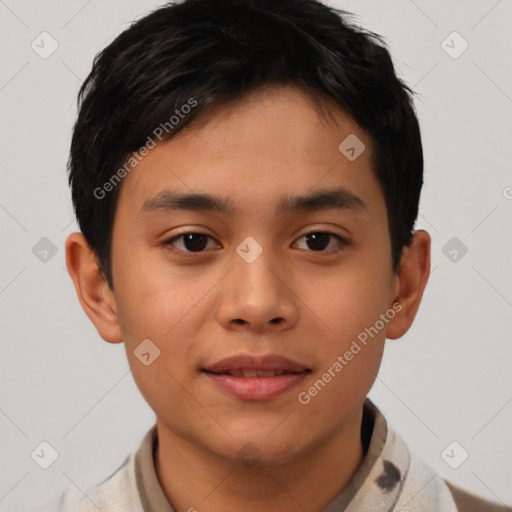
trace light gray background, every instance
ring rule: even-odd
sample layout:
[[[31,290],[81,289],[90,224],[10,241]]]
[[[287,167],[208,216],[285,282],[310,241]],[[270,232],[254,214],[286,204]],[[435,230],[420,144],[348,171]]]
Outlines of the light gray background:
[[[399,73],[421,96],[416,99],[425,152],[425,184],[417,227],[427,229],[432,237],[432,273],[415,324],[401,340],[388,341],[381,371],[370,395],[414,451],[450,481],[493,499],[512,504],[512,429],[511,314],[512,310],[511,257],[512,182],[511,169],[512,102],[511,1],[354,0],[330,3],[356,13],[362,25],[385,36]],[[90,69],[94,55],[137,18],[160,4],[149,0],[0,1],[1,76],[0,81],[2,166],[0,196],[1,250],[0,303],[1,310],[0,509],[16,512],[42,502],[73,482],[81,487],[107,476],[134,450],[156,418],[140,395],[129,372],[124,346],[103,342],[81,308],[65,266],[64,242],[67,235],[76,230],[65,171],[78,88]],[[44,440],[58,450],[59,458],[45,471],[35,463],[30,454]],[[457,441],[470,455],[458,469],[452,469],[440,455],[451,442]],[[43,30],[49,32],[60,46],[45,60],[30,47]],[[470,44],[467,50],[455,60],[440,45],[455,30]],[[31,250],[42,237],[50,238],[58,252],[44,263]],[[456,236],[469,250],[454,263],[443,252],[444,245]],[[452,53],[462,47],[460,39],[448,39]],[[461,457],[457,447],[451,460]]]

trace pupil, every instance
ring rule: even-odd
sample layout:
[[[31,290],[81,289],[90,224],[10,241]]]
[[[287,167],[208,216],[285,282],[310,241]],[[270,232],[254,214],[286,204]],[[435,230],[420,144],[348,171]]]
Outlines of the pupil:
[[[316,250],[320,250],[324,249],[328,244],[328,239],[330,235],[323,233],[311,233],[307,235],[307,242],[310,249]],[[314,245],[311,248],[311,242]]]
[[[200,251],[205,248],[206,244],[206,239],[205,235],[192,233],[184,235],[184,243],[187,250],[194,251]],[[323,233],[317,232],[319,233],[311,233],[307,235],[307,242],[310,249],[315,250],[322,250],[327,247],[330,235]]]
[[[192,251],[197,250],[203,250],[206,245],[206,236],[199,234],[192,233],[184,235],[184,244],[187,249]]]

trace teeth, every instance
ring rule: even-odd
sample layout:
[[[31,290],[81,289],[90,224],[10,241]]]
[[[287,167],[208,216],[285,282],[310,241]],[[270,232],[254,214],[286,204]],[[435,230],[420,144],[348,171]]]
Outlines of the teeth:
[[[273,377],[281,375],[285,373],[285,370],[267,370],[245,369],[238,369],[236,370],[232,370],[221,373],[226,374],[236,377],[250,378],[261,377]]]
[[[285,371],[283,370],[272,370],[264,371],[260,370],[262,371],[258,371],[258,376],[263,377],[270,377],[279,376],[285,373]]]
[[[244,370],[232,370],[225,372],[227,374],[236,377],[244,377]]]

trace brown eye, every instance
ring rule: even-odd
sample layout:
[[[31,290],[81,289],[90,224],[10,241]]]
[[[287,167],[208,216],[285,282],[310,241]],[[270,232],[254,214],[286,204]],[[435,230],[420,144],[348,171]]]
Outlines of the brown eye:
[[[306,242],[309,248],[316,251],[318,250],[323,251],[329,244],[330,238],[330,234],[314,232],[306,235]]]
[[[196,233],[189,233],[184,235],[183,236],[183,243],[186,249],[190,251],[199,251],[203,250],[206,246],[208,237],[204,235]]]
[[[204,252],[204,250],[208,244],[209,239],[213,240],[211,236],[201,233],[189,232],[180,234],[165,241],[164,245],[169,247],[173,250],[184,253]],[[180,242],[181,247],[176,247],[177,242]]]
[[[306,245],[308,249],[314,252],[329,252],[338,250],[341,247],[348,245],[348,241],[336,234],[324,231],[313,231],[304,235],[299,239],[305,239]],[[332,246],[332,239],[334,238],[338,240],[338,244],[326,251],[325,249],[331,244]]]

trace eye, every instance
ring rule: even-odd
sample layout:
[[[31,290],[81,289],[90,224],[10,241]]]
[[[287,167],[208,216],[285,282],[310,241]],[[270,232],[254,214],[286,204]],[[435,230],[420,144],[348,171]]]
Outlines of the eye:
[[[340,236],[336,234],[330,232],[318,230],[314,230],[302,236],[299,240],[305,239],[307,246],[314,252],[329,252],[327,253],[335,252],[341,248],[349,244],[347,240]],[[330,241],[333,237],[339,240],[338,246],[332,249],[326,251],[325,248],[329,246]]]
[[[207,234],[192,232],[187,232],[175,236],[163,242],[163,245],[170,248],[178,252],[186,253],[203,252],[208,243],[208,239],[215,240]],[[181,248],[176,248],[174,244],[181,241]]]
[[[185,255],[204,252],[208,245],[208,240],[214,240],[212,237],[203,233],[193,232],[187,232],[175,236],[164,241],[163,245],[174,251],[179,252]],[[326,231],[318,230],[314,230],[300,237],[299,240],[305,239],[308,248],[314,252],[323,252],[332,253],[349,244],[347,240],[336,234]],[[332,243],[332,237],[338,240],[337,246],[328,250],[324,250]],[[217,242],[216,247],[218,248],[222,246]],[[181,247],[175,247],[178,242]]]

